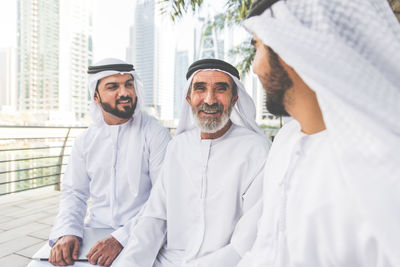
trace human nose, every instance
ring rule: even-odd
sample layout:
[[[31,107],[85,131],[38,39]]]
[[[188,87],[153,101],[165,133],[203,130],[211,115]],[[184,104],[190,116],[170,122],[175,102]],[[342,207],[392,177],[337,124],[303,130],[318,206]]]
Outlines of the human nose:
[[[121,87],[119,89],[119,96],[128,96],[129,92],[128,94],[128,89],[125,85],[121,85]]]
[[[210,105],[214,104],[215,102],[216,104],[216,99],[215,94],[213,90],[208,90],[206,93],[205,97],[204,102]]]

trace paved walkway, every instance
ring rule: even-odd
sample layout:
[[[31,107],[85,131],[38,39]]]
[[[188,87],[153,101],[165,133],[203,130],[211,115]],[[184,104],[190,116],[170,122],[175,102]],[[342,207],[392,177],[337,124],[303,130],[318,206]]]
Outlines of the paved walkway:
[[[29,262],[32,255],[47,241],[54,218],[58,211],[58,207],[60,192],[54,191],[52,187],[13,194],[0,197],[0,267],[15,267],[26,266]]]

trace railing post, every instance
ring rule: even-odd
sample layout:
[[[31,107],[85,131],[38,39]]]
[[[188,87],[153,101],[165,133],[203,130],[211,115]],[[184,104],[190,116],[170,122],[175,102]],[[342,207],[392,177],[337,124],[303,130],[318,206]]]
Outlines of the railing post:
[[[56,178],[56,182],[55,189],[56,191],[60,191],[61,187],[60,188],[61,181],[61,177],[62,165],[64,154],[65,147],[68,140],[71,128],[72,127],[69,127],[66,135],[64,141],[63,145],[61,149],[59,158],[58,163]]]

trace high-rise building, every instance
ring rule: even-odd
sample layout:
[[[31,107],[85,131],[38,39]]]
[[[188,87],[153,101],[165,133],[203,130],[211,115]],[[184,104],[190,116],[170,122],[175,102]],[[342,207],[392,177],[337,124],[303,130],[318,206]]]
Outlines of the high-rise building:
[[[175,63],[174,86],[174,119],[178,119],[180,118],[180,114],[182,101],[184,97],[184,88],[186,81],[186,73],[188,69],[189,65],[189,60],[188,51],[176,51],[175,56]]]
[[[54,0],[18,0],[17,32],[17,109],[21,111],[30,111],[39,116],[41,120],[64,120],[64,122],[73,122],[84,117],[88,111],[88,95],[86,70],[92,59],[91,26],[89,8],[89,0],[70,0],[66,1]]]
[[[225,56],[224,50],[224,39],[219,35],[215,29],[211,29],[209,28],[207,23],[203,23],[201,31],[200,31],[202,35],[200,41],[200,45],[198,55],[195,57],[199,59],[208,58],[214,58],[224,60]]]
[[[18,0],[17,31],[18,31],[17,44],[17,108],[20,110],[57,110],[59,107],[59,0]]]
[[[174,50],[174,41],[170,34],[172,30],[169,24],[168,18],[163,18],[159,12],[158,8],[155,4],[156,0],[138,0],[135,7],[134,22],[131,32],[130,44],[127,50],[127,61],[132,62],[144,85],[144,103],[148,112],[163,120],[171,120],[173,117],[173,102],[174,54],[170,52]]]
[[[59,87],[60,93],[59,106],[62,113],[72,115],[75,120],[79,120],[85,117],[87,113],[89,104],[89,95],[87,87],[87,67],[92,64],[92,41],[91,37],[92,31],[91,18],[89,10],[89,0],[70,0],[66,1],[60,1],[60,48],[59,53],[60,57],[59,62]]]
[[[0,51],[0,111],[15,111],[15,79],[16,75],[15,70],[15,48],[2,48]]]

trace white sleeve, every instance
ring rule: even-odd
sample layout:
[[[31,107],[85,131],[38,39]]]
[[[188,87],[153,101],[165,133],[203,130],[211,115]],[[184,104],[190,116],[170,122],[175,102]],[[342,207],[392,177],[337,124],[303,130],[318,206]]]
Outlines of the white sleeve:
[[[74,235],[82,238],[83,234],[83,226],[87,208],[87,200],[90,194],[90,179],[86,171],[86,163],[82,152],[83,142],[83,134],[76,139],[76,140],[72,150],[67,169],[65,172],[62,182],[62,195],[61,195],[59,211],[50,234],[50,245],[52,245],[61,237],[67,235]]]
[[[146,143],[148,143],[149,149],[149,175],[153,185],[154,185],[159,175],[164,159],[168,144],[171,138],[170,134],[166,128],[162,126],[157,122],[152,124],[149,128],[149,135],[148,133],[149,138],[146,138]]]
[[[265,162],[257,172],[257,174],[242,197],[242,215],[237,223],[229,244],[213,252],[185,263],[184,267],[210,267],[235,266],[241,259],[241,258],[247,251],[251,249],[256,238],[257,230],[257,223],[261,215],[262,209],[262,193],[263,173]]]
[[[158,179],[151,192],[150,196],[143,209],[137,218],[136,223],[132,223],[130,227],[130,234],[128,242],[117,259],[113,266],[122,267],[128,266],[135,267],[152,267],[154,262],[161,247],[164,244],[166,235],[166,194],[162,171],[159,179]]]
[[[128,242],[130,234],[130,230],[136,223],[138,215],[139,217],[140,215],[140,211],[135,217],[130,219],[124,226],[118,228],[118,229],[111,233],[112,237],[113,236],[124,248]]]
[[[151,124],[146,132],[146,139],[147,147],[149,151],[149,176],[153,185],[155,184],[161,169],[164,158],[167,148],[169,142],[171,138],[169,133],[167,129],[159,124],[157,121]],[[129,222],[112,233],[112,235],[124,248],[127,244],[129,239],[130,234],[130,230],[136,223],[140,213],[134,217],[130,219]]]

